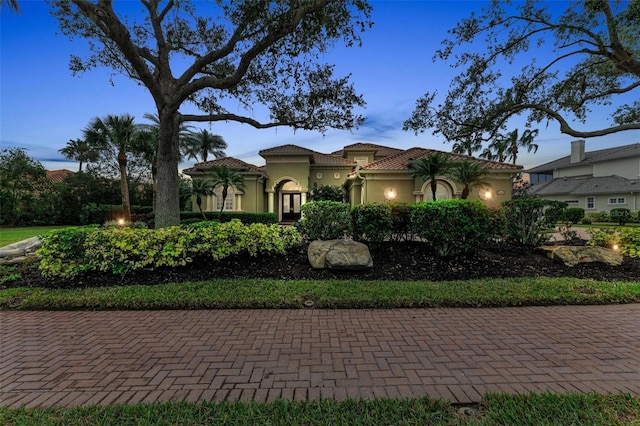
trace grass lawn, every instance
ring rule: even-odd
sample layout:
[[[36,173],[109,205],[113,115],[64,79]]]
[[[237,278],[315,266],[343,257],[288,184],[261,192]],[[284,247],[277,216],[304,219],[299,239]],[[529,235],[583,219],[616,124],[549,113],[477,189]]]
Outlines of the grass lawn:
[[[339,280],[314,281],[310,280],[224,279],[202,282],[164,284],[149,286],[117,286],[117,277],[110,287],[74,289],[17,288],[0,290],[0,309],[25,310],[67,310],[71,309],[94,310],[189,309],[246,308],[301,308],[309,301],[316,308],[393,308],[444,307],[483,307],[582,304],[629,303],[640,302],[640,282],[622,281],[605,282],[572,278],[539,278],[487,279],[444,282],[417,281],[413,282]]]
[[[36,236],[46,233],[51,230],[64,228],[66,226],[41,226],[39,227],[20,227],[10,228],[4,227],[0,228],[0,247],[4,247],[4,246]]]
[[[518,395],[489,394],[481,404],[477,413],[468,416],[444,401],[432,400],[426,397],[399,400],[389,399],[379,399],[368,401],[341,401],[323,400],[299,402],[277,400],[272,403],[224,403],[208,402],[196,403],[178,402],[124,406],[94,406],[63,409],[12,409],[0,408],[0,423],[7,425],[123,425],[203,425],[207,424],[236,425],[471,425],[627,425],[640,424],[640,397],[623,394],[602,396],[593,393],[556,395],[546,393]]]

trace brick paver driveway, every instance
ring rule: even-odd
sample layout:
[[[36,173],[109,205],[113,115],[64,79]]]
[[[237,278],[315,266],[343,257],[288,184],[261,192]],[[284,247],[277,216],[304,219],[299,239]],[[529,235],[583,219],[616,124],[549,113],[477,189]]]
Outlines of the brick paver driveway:
[[[604,306],[537,307],[493,309],[310,310],[244,310],[104,312],[0,312],[0,405],[16,407],[22,405],[35,407],[148,402],[174,400],[246,400],[269,401],[279,397],[288,399],[402,397],[426,395],[458,402],[479,401],[485,392],[567,391],[628,392],[640,395],[640,304]]]

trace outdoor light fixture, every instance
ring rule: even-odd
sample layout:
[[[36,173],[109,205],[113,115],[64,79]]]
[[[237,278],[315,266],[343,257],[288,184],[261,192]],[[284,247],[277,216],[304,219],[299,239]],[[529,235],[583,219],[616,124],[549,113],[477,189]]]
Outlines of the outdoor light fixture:
[[[619,248],[618,244],[614,244],[612,248],[614,249],[612,250],[617,250],[615,251],[619,250]]]
[[[484,188],[479,191],[479,198],[482,200],[488,200],[492,198],[492,194],[490,190],[491,189],[486,189]]]
[[[395,199],[397,194],[396,195],[396,190],[393,188],[389,187],[384,190],[384,196],[386,201],[391,201]]]
[[[125,222],[126,221],[122,218],[121,218],[119,219],[118,219],[117,223],[119,224],[117,225],[124,226]]]

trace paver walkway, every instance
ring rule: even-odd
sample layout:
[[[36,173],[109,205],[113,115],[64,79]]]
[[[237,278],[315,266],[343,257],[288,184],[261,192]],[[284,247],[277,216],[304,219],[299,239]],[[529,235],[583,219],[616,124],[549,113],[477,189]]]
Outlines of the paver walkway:
[[[288,399],[402,397],[428,395],[457,402],[479,401],[485,392],[569,391],[624,392],[640,394],[640,304],[627,305],[507,308],[496,309],[303,310],[243,310],[107,312],[0,312],[0,405],[37,407],[149,402],[175,400],[245,400],[270,401],[279,397]]]

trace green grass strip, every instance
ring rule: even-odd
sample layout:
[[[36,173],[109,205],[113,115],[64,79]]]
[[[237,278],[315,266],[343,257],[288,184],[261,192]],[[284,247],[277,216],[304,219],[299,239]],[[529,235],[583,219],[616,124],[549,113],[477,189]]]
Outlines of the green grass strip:
[[[193,283],[167,284],[151,286],[117,286],[83,289],[61,289],[19,288],[0,290],[0,309],[27,310],[130,310],[163,309],[280,308],[302,308],[305,301],[312,301],[315,308],[389,308],[444,307],[497,307],[576,304],[604,304],[640,302],[640,282],[619,281],[605,282],[572,278],[539,278],[488,279],[446,282],[429,282],[363,281],[301,281],[254,279],[225,279]]]
[[[518,395],[488,394],[477,415],[469,416],[460,413],[446,402],[427,398],[395,399],[378,399],[367,401],[341,401],[323,400],[298,402],[278,400],[272,403],[228,403],[205,402],[197,403],[177,402],[123,406],[93,406],[62,409],[14,409],[0,408],[0,423],[4,425],[64,425],[69,426],[84,425],[255,425],[485,425],[627,425],[640,423],[640,398],[624,394],[615,395],[579,394],[557,395],[547,393]]]
[[[64,228],[66,226],[42,226],[38,227],[24,227],[8,228],[4,227],[0,228],[0,247],[1,247],[36,236],[44,234],[52,230]]]

